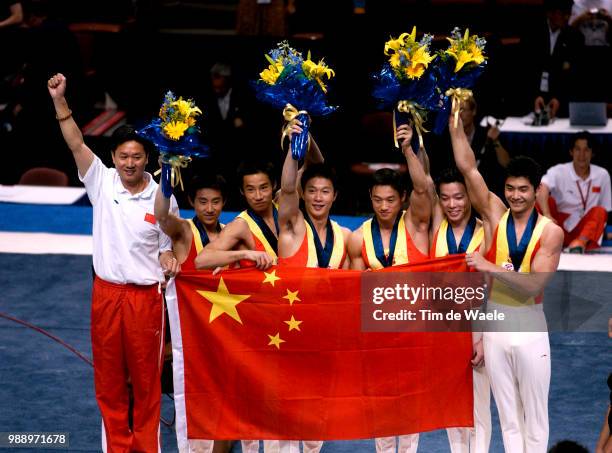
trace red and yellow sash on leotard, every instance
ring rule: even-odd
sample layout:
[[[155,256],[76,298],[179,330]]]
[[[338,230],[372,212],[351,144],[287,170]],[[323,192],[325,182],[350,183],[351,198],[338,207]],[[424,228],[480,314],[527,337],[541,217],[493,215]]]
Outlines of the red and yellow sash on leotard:
[[[333,269],[339,269],[342,267],[346,254],[344,238],[341,226],[335,221],[331,220],[333,236],[333,245],[332,254],[329,263],[328,268]],[[304,221],[306,229],[306,238],[308,246],[308,255],[306,267],[313,268],[319,267],[314,237],[314,233],[307,221]],[[326,234],[330,234],[329,230]]]
[[[262,250],[258,247],[256,247],[256,250],[265,251],[272,259],[277,259],[277,255],[276,251],[269,243],[261,229],[253,219],[249,215],[246,210],[240,213],[238,217],[243,219],[247,224],[251,232],[256,240],[256,246],[261,244]]]
[[[542,295],[534,297],[530,297],[523,295],[497,279],[493,279],[492,288],[490,298],[493,302],[511,306],[518,306],[533,305],[542,302]],[[495,264],[502,267],[506,267],[511,264],[510,249],[507,238],[507,226],[510,209],[502,217],[498,225],[494,238],[494,250],[490,250],[488,257],[491,261],[494,259]],[[531,264],[536,252],[539,248],[539,242],[542,234],[545,227],[551,220],[539,214],[539,217],[528,245],[522,263],[513,264],[520,266],[518,272],[523,273],[529,273],[531,270]]]
[[[379,260],[376,255],[372,233],[372,218],[363,223],[362,227],[364,246],[366,265],[371,269],[375,270],[384,268],[384,266]],[[407,238],[404,216],[405,211],[402,211],[399,215],[401,216],[398,224],[397,237],[393,258],[393,265],[407,264],[409,261],[408,255]]]
[[[195,270],[195,266],[194,261],[197,255],[203,250],[204,246],[199,230],[195,224],[192,219],[187,219],[192,233],[192,238],[188,255],[185,261],[181,265],[182,271],[190,271]],[[222,230],[225,226],[225,225],[221,223],[219,224]]]
[[[432,257],[443,257],[449,255],[448,244],[446,238],[449,225],[447,218],[445,217],[442,221],[438,230],[433,237],[432,246]],[[471,253],[478,250],[484,239],[484,230],[481,223],[477,222],[475,230],[466,252]]]

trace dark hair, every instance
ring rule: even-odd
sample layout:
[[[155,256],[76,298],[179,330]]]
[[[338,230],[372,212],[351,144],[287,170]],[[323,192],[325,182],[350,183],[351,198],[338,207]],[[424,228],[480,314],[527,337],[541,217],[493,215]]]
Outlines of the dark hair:
[[[436,181],[436,186],[439,190],[441,184],[460,183],[465,186],[465,180],[463,176],[456,167],[450,167],[443,170],[439,176]]]
[[[581,131],[574,134],[571,139],[570,143],[570,150],[573,149],[577,141],[582,139],[587,141],[587,146],[592,149],[593,147],[593,137],[591,133],[585,130],[586,131]]]
[[[188,195],[190,200],[194,201],[196,197],[197,192],[202,189],[211,189],[220,191],[224,201],[227,200],[227,184],[225,179],[223,176],[209,172],[205,172],[193,177],[191,181],[190,180]]]
[[[119,146],[129,141],[134,141],[142,145],[147,156],[152,153],[155,149],[153,143],[137,134],[133,126],[129,125],[123,125],[118,128],[112,133],[111,140],[111,150],[113,154]]]
[[[551,448],[547,453],[589,453],[589,450],[582,445],[574,441],[570,440],[563,440],[558,442],[553,446]]]
[[[383,168],[374,172],[370,185],[370,193],[375,186],[382,186],[386,185],[390,186],[400,194],[400,197],[404,195],[407,190],[404,184],[402,176],[395,170],[388,168]]]
[[[526,156],[518,156],[512,159],[511,159],[506,169],[506,179],[509,177],[526,177],[536,190],[539,186],[543,175],[541,167],[534,159]]]
[[[307,182],[313,178],[318,177],[324,178],[330,180],[335,191],[337,191],[337,180],[335,171],[332,167],[324,163],[310,164],[304,171],[301,177],[300,183],[303,190],[305,189]]]
[[[241,189],[244,182],[244,177],[249,175],[253,175],[258,173],[262,173],[266,174],[269,178],[273,186],[276,184],[276,180],[275,175],[274,166],[271,162],[259,161],[243,161],[239,166],[237,172],[238,177]]]

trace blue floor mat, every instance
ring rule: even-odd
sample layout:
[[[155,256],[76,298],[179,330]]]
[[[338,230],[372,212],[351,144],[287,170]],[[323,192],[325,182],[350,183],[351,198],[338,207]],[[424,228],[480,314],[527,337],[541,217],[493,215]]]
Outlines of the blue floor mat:
[[[100,420],[93,389],[93,369],[70,351],[37,332],[0,318],[0,431],[65,431],[70,433],[70,451],[100,451]],[[91,356],[89,329],[91,278],[91,257],[66,255],[29,255],[1,254],[3,265],[0,274],[0,311],[37,325],[62,339],[87,356]],[[612,368],[612,342],[605,333],[551,333],[552,365],[552,378],[550,396],[550,443],[569,438],[579,441],[593,451],[607,406],[608,392],[605,379]],[[325,442],[322,453],[374,452],[373,440]],[[419,452],[449,452],[445,431],[422,434]],[[173,429],[162,426],[163,452],[177,451]],[[494,410],[491,452],[503,452],[497,417]],[[173,411],[170,398],[164,397],[162,415],[171,420]],[[238,445],[233,451],[241,451]]]

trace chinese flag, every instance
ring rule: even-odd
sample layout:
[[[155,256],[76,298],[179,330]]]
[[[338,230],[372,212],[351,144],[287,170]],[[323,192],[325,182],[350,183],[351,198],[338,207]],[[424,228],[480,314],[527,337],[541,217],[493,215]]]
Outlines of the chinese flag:
[[[265,272],[249,269],[223,271],[215,276],[207,272],[184,273],[178,276],[167,292],[173,340],[175,397],[177,412],[177,433],[191,439],[294,439],[319,440],[369,438],[421,432],[448,427],[473,426],[473,401],[471,358],[472,346],[470,333],[365,333],[361,331],[360,304],[360,271],[276,267]],[[384,270],[397,272],[418,271],[466,271],[463,255]]]

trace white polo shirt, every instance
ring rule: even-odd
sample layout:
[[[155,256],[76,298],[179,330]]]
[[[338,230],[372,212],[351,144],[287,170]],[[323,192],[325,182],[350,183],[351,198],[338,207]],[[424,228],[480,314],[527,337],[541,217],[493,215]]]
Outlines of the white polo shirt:
[[[581,179],[576,173],[572,162],[555,165],[550,168],[542,179],[542,183],[546,184],[556,202],[558,210],[569,215],[563,225],[565,230],[570,232],[574,229],[586,212],[596,206],[601,206],[609,212],[612,211],[611,181],[609,173],[602,167],[591,164],[589,176],[586,180]]]
[[[140,193],[133,195],[124,187],[115,168],[107,168],[96,155],[86,174],[79,178],[84,184],[93,209],[93,264],[96,275],[105,280],[113,283],[147,285],[163,281],[163,274],[158,259],[159,253],[171,249],[171,240],[160,229],[154,217],[154,203],[156,191],[158,186],[149,173],[145,173],[145,178],[149,181],[147,187]],[[171,202],[171,210],[178,216],[178,206],[173,196]]]

